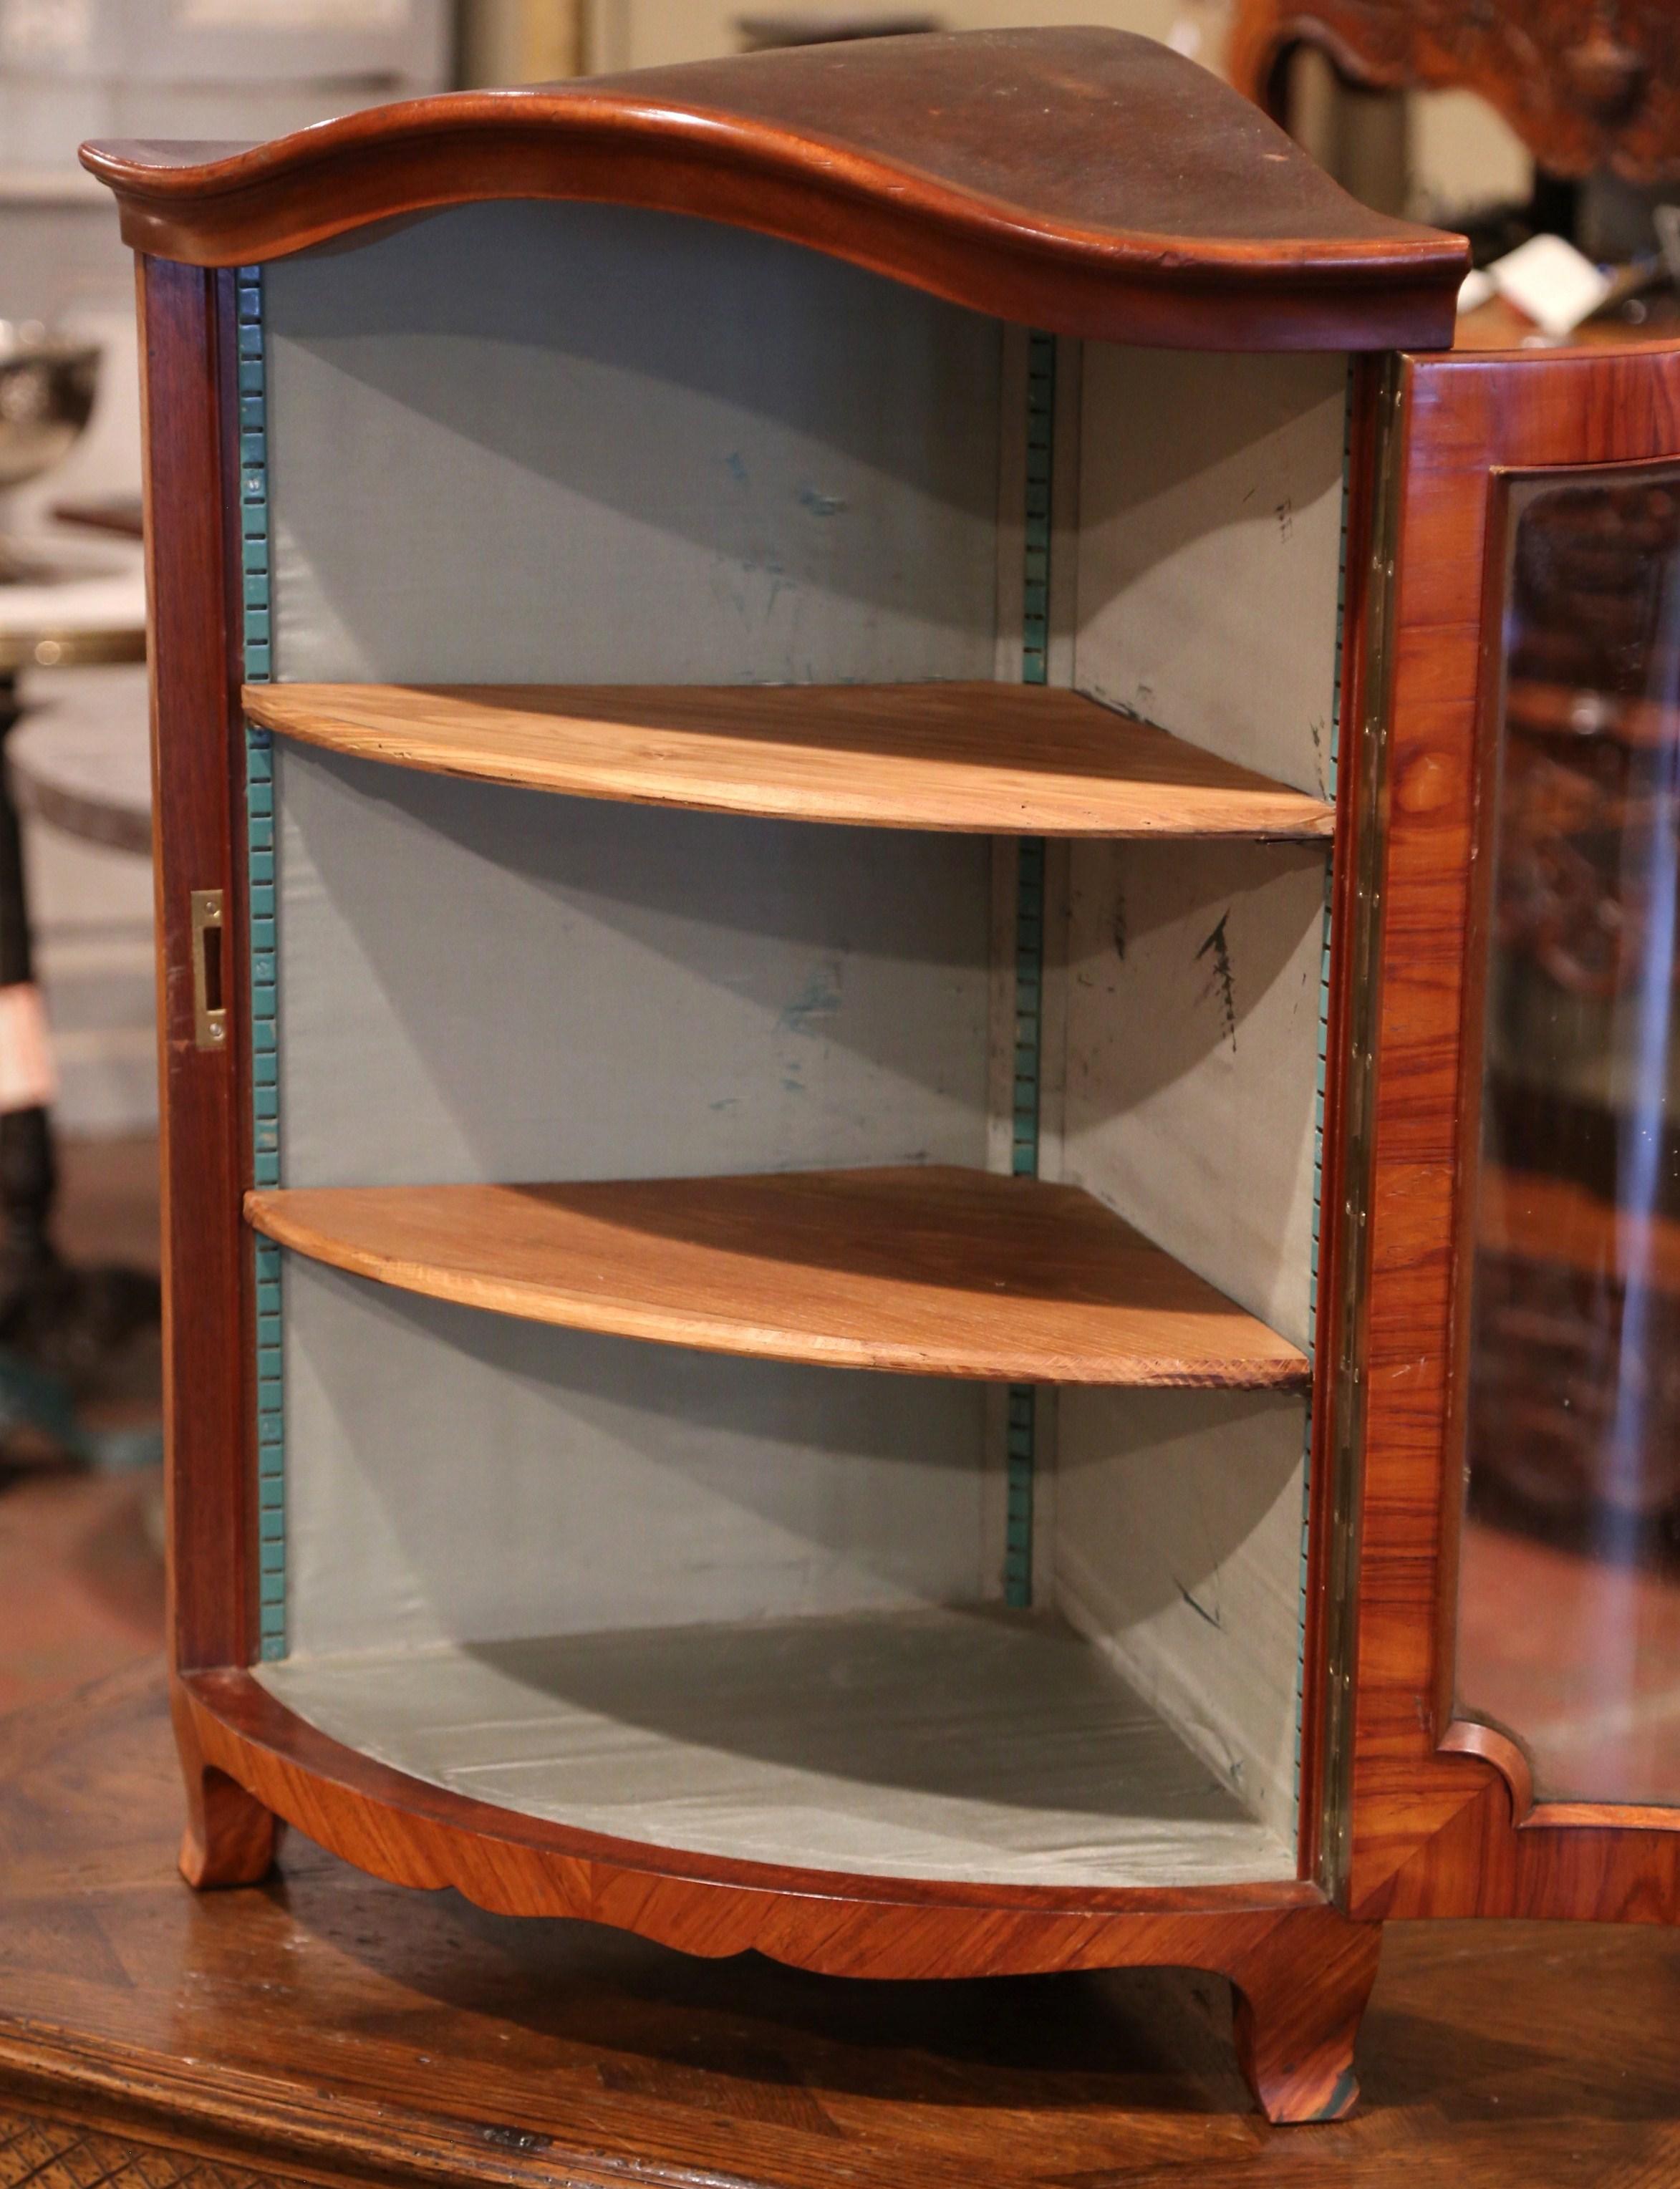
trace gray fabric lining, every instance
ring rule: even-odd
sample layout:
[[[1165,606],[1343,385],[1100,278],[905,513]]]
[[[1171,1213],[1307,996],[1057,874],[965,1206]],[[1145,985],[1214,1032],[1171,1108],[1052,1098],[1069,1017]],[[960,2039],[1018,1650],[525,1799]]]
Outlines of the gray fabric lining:
[[[291,681],[844,682],[990,676],[994,647],[999,325],[804,249],[707,223],[602,206],[503,203],[459,209],[355,248],[278,261],[265,273],[277,676]]]
[[[1286,1878],[1293,1855],[1245,1806],[1287,1819],[1298,1582],[1298,1402],[1191,1394],[1087,1394],[1069,1416],[1061,1584],[1089,1647],[1055,1622],[959,1609],[987,1596],[986,1394],[979,1387],[747,1361],[543,1328],[396,1294],[287,1257],[285,1346],[291,1661],[260,1675],[313,1722],[408,1771],[512,1807],[660,1844],[869,1872],[1040,1883],[1173,1884]],[[277,263],[266,274],[276,675],[291,681],[836,682],[992,676],[998,650],[999,326],[790,246],[704,223],[602,206],[506,204],[462,209],[360,246]],[[555,800],[342,760],[276,741],[280,1074],[288,1185],[644,1175],[987,1157],[990,846],[978,839],[812,827]],[[1314,854],[1178,846],[1087,847],[1076,860],[1066,989],[1067,1172],[1293,1336],[1304,1335],[1316,973]],[[1342,360],[1191,359],[1091,347],[1086,359],[1074,682],[1303,787],[1318,787],[1333,660]],[[1207,940],[1229,908],[1230,984]]]
[[[997,1612],[940,1612],[644,1632],[289,1662],[259,1674],[270,1690],[330,1734],[431,1783],[527,1814],[668,1848],[864,1874],[1040,1885],[1162,1885],[1280,1880],[1293,1875],[1290,1850],[1253,1822],[1173,1733],[1052,1617]]]
[[[1348,377],[1343,355],[1210,354],[1126,348],[1095,342],[1084,345],[1078,616],[1072,683],[1206,748],[1315,795],[1326,796],[1335,708]]]
[[[983,1386],[747,1360],[556,1329],[404,1294],[286,1256],[286,1388],[292,1647],[301,1652],[397,1648],[609,1627],[769,1617],[975,1599],[985,1593],[981,1568]]]
[[[550,797],[319,754],[277,740],[281,1104],[286,1185],[399,1184],[683,1174],[920,1160],[984,1164],[987,1090],[989,853],[985,839],[766,822]]]

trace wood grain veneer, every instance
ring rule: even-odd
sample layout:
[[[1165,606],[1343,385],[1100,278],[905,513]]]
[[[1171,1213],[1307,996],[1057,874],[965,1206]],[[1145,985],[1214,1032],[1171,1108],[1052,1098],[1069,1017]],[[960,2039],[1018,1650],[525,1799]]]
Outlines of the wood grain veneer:
[[[700,215],[808,244],[985,312],[1082,337],[1196,347],[1369,348],[1449,342],[1468,251],[1462,240],[1371,213],[1346,195],[1274,124],[1207,71],[1152,41],[1108,30],[1056,29],[867,41],[710,61],[513,92],[464,93],[366,110],[261,146],[135,142],[84,145],[83,162],[117,194],[125,238],[139,249],[198,264],[235,265],[285,255],[376,222],[494,197],[592,199]]]
[[[942,1165],[757,1176],[550,1185],[299,1189],[246,1195],[248,1221],[283,1246],[380,1283],[528,1319],[713,1350],[822,1364],[1001,1381],[1263,1389],[1304,1386],[1311,1374],[1305,1356],[1079,1190]]]
[[[332,750],[438,773],[609,800],[885,827],[1120,837],[1175,834],[1316,838],[1334,831],[1332,807],[1067,690],[990,683],[953,682],[868,687],[433,687],[267,684],[245,687],[247,716],[272,730]]]

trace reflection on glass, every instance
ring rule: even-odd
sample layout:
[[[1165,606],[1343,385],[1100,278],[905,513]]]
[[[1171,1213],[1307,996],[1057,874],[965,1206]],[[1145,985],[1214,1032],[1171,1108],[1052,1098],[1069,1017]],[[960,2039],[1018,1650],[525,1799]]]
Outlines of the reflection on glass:
[[[1680,466],[1551,476],[1513,487],[1507,552],[1494,905],[1485,1005],[1485,1053],[1469,1390],[1468,1507],[1460,1570],[1457,1711],[1508,1732],[1529,1756],[1537,1799],[1680,1804],[1680,989],[1677,989],[1677,883],[1680,879]]]

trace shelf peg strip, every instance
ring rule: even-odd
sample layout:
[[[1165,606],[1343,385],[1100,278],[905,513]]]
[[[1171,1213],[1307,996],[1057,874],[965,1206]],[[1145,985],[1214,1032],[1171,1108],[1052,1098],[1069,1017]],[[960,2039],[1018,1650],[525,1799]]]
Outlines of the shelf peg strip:
[[[245,738],[252,1049],[253,1184],[260,1189],[281,1184],[277,1037],[277,958],[272,732],[246,721]],[[240,550],[245,682],[267,682],[272,673],[271,585],[265,352],[261,267],[245,267],[237,274],[237,398],[239,408]],[[257,1400],[258,1621],[260,1656],[265,1661],[279,1661],[288,1654],[281,1253],[272,1243],[258,1240],[255,1250],[255,1364]]]
[[[1036,331],[1028,337],[1021,682],[1042,687],[1048,682],[1056,343],[1054,336]],[[1037,1177],[1039,1165],[1045,849],[1043,837],[1023,837],[1018,842],[1015,936],[1015,1015],[1011,1167],[1015,1175]],[[1023,1609],[1032,1604],[1038,1395],[1032,1384],[1010,1388],[1007,1414],[1004,1592],[1006,1604]]]

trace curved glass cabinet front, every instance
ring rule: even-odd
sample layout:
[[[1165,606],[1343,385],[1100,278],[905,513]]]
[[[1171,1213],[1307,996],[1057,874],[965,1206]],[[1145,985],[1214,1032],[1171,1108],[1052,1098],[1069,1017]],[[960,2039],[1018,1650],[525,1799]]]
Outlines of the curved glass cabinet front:
[[[1507,487],[1498,733],[1484,842],[1493,858],[1483,1003],[1483,1078],[1467,1411],[1467,1504],[1460,1553],[1457,1711],[1507,1733],[1528,1757],[1536,1802],[1680,1805],[1680,463],[1531,475]]]

